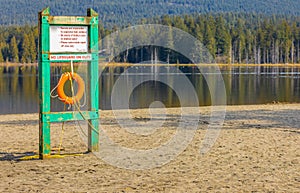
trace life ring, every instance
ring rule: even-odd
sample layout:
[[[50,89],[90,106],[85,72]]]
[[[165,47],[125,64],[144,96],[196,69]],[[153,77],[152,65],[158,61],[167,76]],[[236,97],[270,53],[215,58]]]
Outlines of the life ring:
[[[76,102],[74,101],[79,102],[81,98],[82,98],[84,94],[85,88],[84,80],[76,73],[73,73],[67,72],[63,74],[62,75],[58,84],[57,89],[58,98],[66,104],[73,104]],[[72,80],[72,79],[77,83],[78,87],[76,95],[72,97],[66,95],[64,91],[64,86],[67,80]]]

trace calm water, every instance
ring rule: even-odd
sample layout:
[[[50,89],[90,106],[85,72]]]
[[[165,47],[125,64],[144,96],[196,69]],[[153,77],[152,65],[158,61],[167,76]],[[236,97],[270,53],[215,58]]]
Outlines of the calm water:
[[[227,102],[229,105],[248,104],[257,104],[277,102],[300,102],[300,68],[266,67],[236,67],[232,68],[224,67],[221,70],[225,84],[227,95]],[[12,67],[8,68],[0,68],[0,114],[23,113],[33,113],[38,112],[38,70],[34,67]],[[134,88],[129,98],[130,108],[143,108],[147,107],[154,101],[162,101],[166,107],[171,107],[181,106],[176,94],[168,85],[155,81],[147,81]],[[125,70],[124,68],[108,68],[104,70],[99,79],[100,97],[100,105],[101,109],[111,109],[111,94],[115,83]],[[125,80],[128,87],[132,87],[133,83],[139,79],[139,76],[149,76],[150,79],[155,80],[155,76],[167,76],[168,81],[173,82],[179,75],[175,73],[168,73],[168,68],[164,67],[135,67],[131,72],[126,75]],[[198,95],[200,105],[210,105],[210,94],[204,78],[195,68],[189,67],[182,67],[180,69],[192,83]],[[69,69],[61,67],[52,68],[51,79],[51,88],[54,88],[58,81],[61,74]],[[66,107],[57,99],[51,99],[51,111],[61,111]],[[215,74],[209,74],[210,78],[214,78]]]

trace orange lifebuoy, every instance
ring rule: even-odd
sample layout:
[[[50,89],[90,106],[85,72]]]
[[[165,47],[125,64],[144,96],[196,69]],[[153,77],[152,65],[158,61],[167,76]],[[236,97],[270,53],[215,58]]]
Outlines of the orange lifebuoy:
[[[73,104],[76,102],[74,101],[79,102],[82,97],[83,97],[85,89],[84,80],[76,73],[69,73],[69,72],[62,74],[62,75],[57,87],[57,93],[60,100],[67,104]],[[64,91],[64,86],[67,80],[71,80],[73,79],[78,85],[78,89],[76,95],[72,97],[66,95]]]

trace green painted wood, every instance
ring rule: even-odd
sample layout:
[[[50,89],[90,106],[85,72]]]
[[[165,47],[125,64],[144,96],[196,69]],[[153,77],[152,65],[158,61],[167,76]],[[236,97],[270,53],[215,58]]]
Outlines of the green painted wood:
[[[88,9],[88,11],[87,16],[92,17],[89,29],[90,45],[90,50],[92,55],[92,59],[89,63],[88,68],[89,89],[88,90],[90,98],[89,105],[89,110],[98,112],[99,110],[99,95],[98,82],[99,84],[98,78],[99,80],[98,71],[98,15],[94,10],[90,9]],[[89,123],[88,134],[88,151],[92,151],[91,152],[100,150],[99,149],[99,119],[92,119],[94,120],[89,120],[90,124]]]
[[[98,111],[83,111],[79,112],[64,112],[48,113],[42,114],[41,120],[42,118],[44,122],[62,122],[69,121],[82,120],[99,119]]]
[[[42,159],[48,155],[50,155],[51,149],[50,126],[50,122],[44,121],[41,118],[43,113],[50,112],[50,64],[48,61],[44,61],[45,58],[48,58],[49,48],[49,25],[48,21],[49,11],[48,7],[39,13],[39,33],[40,31],[39,38],[39,102],[40,106],[39,111],[40,116],[39,123],[39,154]]]
[[[61,63],[59,62],[63,63],[70,62],[70,60],[51,60],[51,61],[47,59],[46,61],[52,62],[55,63]],[[89,62],[89,60],[73,60],[73,63],[82,62]]]
[[[50,16],[49,19],[49,24],[52,25],[89,25],[92,19],[91,17],[72,16]]]

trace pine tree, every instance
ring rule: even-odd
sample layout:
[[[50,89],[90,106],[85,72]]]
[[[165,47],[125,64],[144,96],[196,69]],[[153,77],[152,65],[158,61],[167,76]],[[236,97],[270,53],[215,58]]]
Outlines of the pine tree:
[[[284,59],[284,63],[289,63],[289,53],[292,46],[292,40],[291,40],[292,38],[291,27],[287,22],[285,19],[282,24],[282,26],[284,30],[283,41]]]
[[[10,57],[12,62],[19,62],[19,58],[18,54],[19,54],[18,48],[15,36],[14,35],[11,39],[9,48],[10,50],[9,49],[10,53]]]
[[[246,64],[251,63],[253,63],[252,59],[251,61],[253,41],[254,38],[249,29],[247,29],[245,33],[245,40],[246,38],[245,45],[245,62]]]
[[[184,22],[183,18],[179,17],[181,16],[176,16],[174,19],[174,27],[178,28],[184,31],[188,32],[188,29]]]
[[[27,34],[24,34],[23,41],[21,46],[22,50],[21,61],[23,63],[29,63],[31,62],[30,45],[29,39]]]
[[[166,44],[167,48],[167,54],[166,61],[169,65],[171,59],[172,62],[172,50],[174,49],[174,45],[173,34],[172,28],[170,25],[169,28],[167,36],[167,40]]]
[[[3,54],[2,53],[2,49],[0,47],[0,63],[4,62]]]
[[[217,56],[220,58],[224,58],[219,61],[223,63],[227,63],[229,62],[230,54],[230,48],[231,40],[230,35],[227,29],[226,30],[225,22],[222,16],[219,16],[216,20],[216,32],[215,36],[216,42],[217,52]]]
[[[244,21],[240,19],[238,19],[237,30],[237,49],[238,63],[242,63],[243,58],[243,54],[245,50],[245,43],[246,45],[245,40],[246,40],[245,37],[245,32],[244,34],[245,26]]]
[[[161,23],[162,21],[162,25],[172,26],[170,25],[172,25],[172,21],[169,15],[164,15],[162,18]]]
[[[2,48],[2,53],[4,61],[8,62],[10,57],[9,44],[7,44],[5,43]]]
[[[29,51],[31,63],[35,62],[37,57],[37,53],[36,44],[35,37],[33,33],[30,33],[28,39],[29,37]]]
[[[203,42],[206,47],[212,56],[214,58],[215,58],[216,48],[216,44],[214,34],[211,28],[211,26],[206,20],[205,25],[204,38]]]

